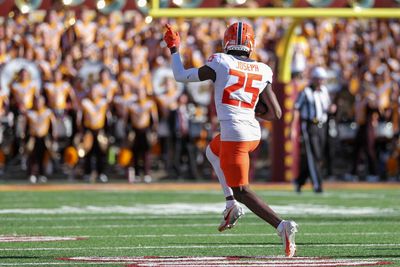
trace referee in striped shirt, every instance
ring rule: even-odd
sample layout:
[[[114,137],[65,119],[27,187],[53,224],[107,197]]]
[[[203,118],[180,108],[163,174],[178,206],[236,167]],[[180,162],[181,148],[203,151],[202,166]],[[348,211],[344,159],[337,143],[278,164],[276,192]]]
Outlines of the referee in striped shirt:
[[[311,73],[311,81],[310,85],[300,92],[295,104],[294,122],[300,121],[301,147],[300,172],[295,182],[295,190],[301,193],[301,188],[305,183],[309,176],[313,184],[313,189],[315,193],[323,193],[322,180],[322,169],[323,155],[327,137],[327,127],[328,113],[331,103],[328,91],[324,83],[327,77],[325,69],[321,67],[315,67]],[[292,129],[297,129],[297,127],[292,127]]]

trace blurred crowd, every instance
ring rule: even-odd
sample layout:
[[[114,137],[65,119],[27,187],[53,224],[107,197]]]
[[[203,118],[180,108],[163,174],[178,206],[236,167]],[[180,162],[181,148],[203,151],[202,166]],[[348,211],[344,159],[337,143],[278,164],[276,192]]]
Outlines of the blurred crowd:
[[[382,179],[398,180],[399,126],[399,93],[400,67],[398,59],[400,55],[400,49],[396,46],[400,41],[400,26],[398,20],[326,20],[308,21],[303,24],[296,41],[292,66],[293,82],[299,90],[308,83],[303,80],[303,74],[307,72],[307,65],[324,67],[328,73],[326,84],[330,94],[334,108],[330,109],[327,134],[328,142],[325,152],[325,164],[326,176],[340,176],[347,180],[357,180],[378,181]]]
[[[15,162],[26,171],[31,182],[45,182],[50,173],[66,173],[70,179],[82,179],[86,181],[108,181],[107,173],[119,173],[131,182],[140,181],[151,182],[155,171],[162,171],[166,177],[173,179],[189,178],[196,179],[212,177],[203,155],[207,143],[218,130],[218,125],[212,99],[212,84],[207,82],[191,85],[177,84],[173,78],[169,62],[169,51],[162,42],[163,26],[168,21],[179,29],[182,41],[181,52],[185,65],[199,67],[215,52],[222,52],[221,41],[229,20],[214,19],[172,20],[165,19],[151,20],[137,12],[127,20],[118,12],[105,15],[83,8],[76,16],[64,11],[48,10],[43,21],[36,21],[25,15],[17,13],[12,17],[5,18],[0,28],[0,83],[1,145],[0,162],[2,172],[7,172]],[[399,110],[400,48],[400,23],[396,20],[376,20],[315,19],[304,21],[297,30],[292,67],[293,83],[299,91],[307,84],[310,68],[317,65],[324,67],[328,73],[327,85],[336,108],[330,116],[328,135],[332,141],[326,151],[327,175],[335,175],[349,179],[358,179],[360,173],[382,177],[397,177],[398,154],[397,145],[399,127]],[[278,57],[283,51],[282,39],[292,20],[279,18],[259,18],[251,21],[255,28],[256,48],[251,58],[264,62],[276,70]],[[254,157],[261,158],[268,153],[268,134],[271,128],[269,123],[263,122],[264,143]],[[339,155],[354,159],[343,163],[336,160]],[[358,131],[365,131],[367,138],[357,138]]]

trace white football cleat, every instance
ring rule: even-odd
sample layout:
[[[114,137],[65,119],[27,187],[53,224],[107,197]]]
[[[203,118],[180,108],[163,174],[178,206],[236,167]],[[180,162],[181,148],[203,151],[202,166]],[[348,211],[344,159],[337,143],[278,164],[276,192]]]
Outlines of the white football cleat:
[[[219,231],[221,232],[225,230],[233,228],[237,222],[240,217],[244,215],[244,211],[242,207],[238,204],[235,204],[230,207],[231,208],[226,208],[223,213],[223,218],[219,227],[218,228]]]
[[[108,182],[108,178],[107,175],[106,175],[102,173],[99,175],[99,180],[103,183],[107,183]]]
[[[295,256],[296,250],[295,238],[295,234],[298,230],[298,225],[293,221],[283,221],[283,226],[281,231],[279,232],[278,230],[278,234],[281,238],[283,243],[283,245],[285,252],[286,257],[291,257]]]
[[[36,176],[35,175],[31,175],[29,178],[30,183],[35,184],[36,184],[38,180]]]

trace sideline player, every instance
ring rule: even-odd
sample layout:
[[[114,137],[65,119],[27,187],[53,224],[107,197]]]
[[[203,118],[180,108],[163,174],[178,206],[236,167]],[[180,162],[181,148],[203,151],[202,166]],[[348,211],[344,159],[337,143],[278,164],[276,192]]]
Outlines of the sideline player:
[[[260,96],[269,109],[260,117],[268,120],[279,119],[281,115],[281,110],[271,86],[272,78],[272,71],[267,65],[251,60],[249,57],[254,47],[254,33],[252,28],[249,24],[242,22],[237,22],[226,28],[223,46],[225,53],[216,53],[211,56],[206,64],[199,68],[184,69],[179,52],[180,37],[178,33],[173,31],[172,27],[167,24],[164,39],[172,54],[172,69],[176,80],[180,82],[195,82],[209,80],[214,81],[215,91],[214,99],[217,111],[217,116],[220,123],[221,134],[216,136],[211,142],[207,150],[208,158],[216,170],[226,198],[231,201],[232,207],[237,207],[236,200],[246,205],[252,212],[277,229],[279,235],[282,239],[286,256],[291,257],[296,253],[295,236],[298,227],[295,222],[282,220],[272,209],[249,188],[249,155],[258,145],[260,141],[260,126],[255,117],[255,106]],[[241,216],[241,208],[231,208],[224,212],[224,221],[228,225],[236,222],[231,214],[236,213],[236,219]]]

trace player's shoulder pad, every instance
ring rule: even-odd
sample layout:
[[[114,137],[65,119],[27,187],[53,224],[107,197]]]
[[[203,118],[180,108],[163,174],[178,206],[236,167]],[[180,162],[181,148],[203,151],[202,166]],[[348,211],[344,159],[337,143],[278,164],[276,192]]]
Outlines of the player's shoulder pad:
[[[266,78],[266,82],[271,83],[272,83],[273,77],[273,73],[272,69],[266,64],[264,63],[260,64],[263,66],[263,71],[262,69],[263,74]]]
[[[271,73],[272,76],[273,72],[271,68],[271,67],[264,63],[265,66],[267,71],[269,72],[267,73]]]
[[[215,53],[209,57],[206,63],[206,65],[215,71],[218,69],[223,59],[223,53]]]
[[[223,56],[223,54],[221,53],[215,53],[213,54],[208,58],[207,63],[215,63],[219,64],[220,63]]]

